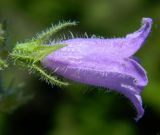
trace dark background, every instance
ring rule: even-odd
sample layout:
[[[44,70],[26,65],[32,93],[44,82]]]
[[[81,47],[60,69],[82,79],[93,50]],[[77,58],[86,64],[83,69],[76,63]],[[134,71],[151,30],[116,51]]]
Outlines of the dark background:
[[[135,110],[128,99],[119,94],[95,87],[91,87],[77,84],[73,84],[67,88],[52,87],[44,82],[39,80],[39,78],[33,75],[29,75],[27,71],[16,67],[12,67],[3,73],[3,85],[6,86],[14,79],[14,86],[24,85],[21,90],[34,95],[32,99],[16,108],[13,112],[5,113],[3,106],[0,115],[0,135],[143,135],[160,135],[160,1],[158,0],[76,0],[0,0],[0,20],[7,20],[10,41],[9,42],[10,46],[14,46],[17,41],[23,41],[32,38],[35,34],[60,21],[66,20],[77,21],[81,23],[73,29],[81,36],[86,31],[89,35],[93,34],[110,38],[115,37],[121,37],[140,28],[140,22],[143,17],[151,17],[153,20],[152,32],[144,45],[136,55],[141,59],[143,65],[147,71],[149,80],[149,83],[142,93],[143,103],[145,110],[144,117],[137,122],[133,121],[136,114]],[[20,104],[21,100],[17,103]]]

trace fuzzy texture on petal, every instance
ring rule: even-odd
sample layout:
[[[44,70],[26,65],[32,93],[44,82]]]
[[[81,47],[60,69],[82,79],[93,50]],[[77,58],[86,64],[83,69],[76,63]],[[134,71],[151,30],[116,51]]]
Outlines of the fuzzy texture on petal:
[[[129,98],[137,110],[137,114],[136,121],[143,116],[144,112],[142,105],[142,101],[141,98],[140,93],[147,84],[148,82],[147,76],[145,71],[141,65],[135,60],[131,56],[142,46],[151,30],[152,20],[149,18],[143,18],[143,24],[141,28],[137,31],[131,34],[129,34],[124,38],[105,39],[91,38],[80,38],[72,39],[61,41],[62,44],[67,44],[67,46],[56,51],[50,54],[44,58],[42,62],[43,66],[51,70],[56,72],[57,74],[69,79],[83,83],[92,85],[96,86],[100,86],[112,89],[124,95]]]

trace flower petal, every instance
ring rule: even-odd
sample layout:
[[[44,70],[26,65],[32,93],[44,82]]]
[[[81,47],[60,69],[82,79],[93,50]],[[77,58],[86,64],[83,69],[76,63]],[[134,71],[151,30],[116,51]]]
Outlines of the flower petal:
[[[124,95],[131,100],[137,110],[137,114],[136,121],[143,116],[144,111],[142,106],[142,102],[140,94],[143,89],[147,84],[148,80],[146,72],[140,64],[134,59],[132,55],[140,48],[146,39],[151,29],[152,21],[150,18],[143,18],[143,26],[137,31],[131,34],[129,34],[124,38],[109,39],[87,38],[80,38],[72,39],[61,41],[62,44],[66,44],[68,45],[50,54],[43,59],[42,64],[44,67],[48,68],[57,74],[62,76],[68,79],[91,85],[100,86],[112,89]]]
[[[138,121],[144,114],[144,110],[142,106],[142,100],[140,94],[136,94],[131,92],[128,93],[127,91],[128,91],[126,88],[126,93],[124,89],[123,89],[124,94],[129,100],[130,98],[130,100],[133,104],[135,107],[137,111],[137,116],[136,114],[135,120]]]
[[[133,33],[127,35],[126,38],[126,51],[122,53],[126,53],[124,55],[129,57],[130,56],[131,56],[138,51],[141,46],[142,46],[149,34],[151,30],[152,24],[152,19],[148,18],[143,18],[142,20],[142,24],[143,24],[141,28],[137,31]]]
[[[105,54],[101,53],[94,54],[94,55],[89,52],[93,52],[92,51],[82,44],[75,46],[74,47],[72,50],[72,45],[70,45],[59,50],[47,56],[46,60],[43,60],[47,62],[47,63],[43,64],[47,66],[48,65],[51,69],[55,69],[58,67],[64,66],[63,69],[67,68],[67,71],[69,67],[74,68],[75,68],[75,70],[83,69],[83,70],[87,69],[95,71],[104,72],[116,72],[120,73],[124,75],[128,75],[133,77],[137,87],[139,87],[140,90],[142,90],[144,86],[146,86],[148,82],[148,78],[147,77],[146,72],[140,64],[134,60],[129,58],[121,59],[116,59],[113,57],[105,56]],[[99,49],[93,48],[91,49],[93,50],[97,50]],[[72,78],[75,80],[76,80],[76,78]],[[88,52],[85,50],[88,49]]]
[[[90,51],[87,53],[96,54],[100,53],[114,57],[129,57],[131,56],[138,51],[138,49],[142,46],[151,30],[152,22],[153,21],[149,18],[143,18],[142,21],[143,24],[141,28],[137,31],[133,33],[129,34],[124,38],[103,39],[95,38],[78,38],[66,40],[62,41],[61,43],[70,45],[74,51],[75,51],[74,47],[78,45],[83,46],[81,45],[85,46],[83,52]],[[97,49],[94,49],[95,48]]]
[[[144,69],[135,61],[131,59],[119,59],[117,60],[109,58],[104,61],[101,61],[101,59],[96,59],[93,57],[82,57],[82,55],[77,54],[79,57],[72,56],[65,53],[65,55],[63,55],[63,51],[61,52],[60,50],[61,54],[60,56],[59,53],[55,52],[47,56],[43,61],[43,65],[48,68],[52,70],[56,70],[56,73],[66,78],[83,83],[98,86],[100,86],[112,89],[124,95],[129,98],[136,108],[138,113],[137,115],[137,119],[139,119],[143,114],[142,102],[141,100],[140,93],[141,91],[140,86],[145,86],[147,82],[147,78]],[[137,80],[136,82],[134,81]]]
[[[128,59],[128,62],[132,65],[132,69],[131,67],[130,72],[135,79],[136,77],[136,82],[137,80],[136,84],[137,86],[140,90],[141,92],[143,90],[144,86],[145,86],[149,83],[148,82],[147,74],[144,68],[136,61],[132,59]]]

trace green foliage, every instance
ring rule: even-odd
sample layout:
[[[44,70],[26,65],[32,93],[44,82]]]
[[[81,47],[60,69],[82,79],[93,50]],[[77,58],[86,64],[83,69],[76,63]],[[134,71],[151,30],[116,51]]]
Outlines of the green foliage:
[[[6,22],[2,22],[1,24],[0,22],[0,71],[6,69],[8,66],[7,61],[3,60],[2,57],[6,57],[7,55],[6,48],[6,44],[7,34],[5,33],[8,33],[4,30],[6,30]]]
[[[0,43],[1,45],[4,41],[4,37],[3,34],[4,36],[4,31],[2,27],[4,26],[1,24],[0,25]]]
[[[8,67],[8,66],[5,61],[4,62],[1,58],[0,60],[0,71],[3,70]]]
[[[19,85],[17,88],[12,88],[4,90],[0,93],[0,111],[3,112],[7,113],[11,113],[16,110],[16,109],[24,104],[33,98],[33,95],[32,94],[28,94],[26,93],[22,90],[22,86]]]
[[[20,106],[24,104],[31,99],[32,99],[33,96],[30,94],[25,93],[21,86],[19,85],[14,88],[12,85],[13,83],[8,80],[6,81],[9,81],[9,86],[5,87],[4,86],[3,81],[2,83],[3,77],[2,79],[2,74],[0,74],[0,112],[10,113],[12,112]],[[7,69],[9,64],[8,57],[9,48],[7,46],[7,42],[8,38],[6,33],[6,23],[4,22],[0,24],[0,71],[3,70]],[[3,60],[4,59],[6,60]]]

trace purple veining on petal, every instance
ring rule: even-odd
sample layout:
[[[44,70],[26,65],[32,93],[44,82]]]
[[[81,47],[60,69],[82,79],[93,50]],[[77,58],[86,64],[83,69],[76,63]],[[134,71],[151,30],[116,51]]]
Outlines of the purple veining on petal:
[[[146,72],[140,64],[131,57],[142,45],[146,39],[151,30],[152,20],[149,18],[143,18],[143,26],[137,31],[131,34],[129,34],[124,38],[106,39],[90,38],[80,38],[65,40],[61,42],[67,44],[67,46],[56,51],[50,54],[43,59],[42,63],[44,67],[48,68],[53,71],[57,74],[69,79],[83,83],[98,86],[100,86],[112,89],[124,95],[131,100],[137,110],[137,120],[143,116],[144,111],[142,106],[142,102],[141,98],[140,93],[147,84],[148,82]]]

